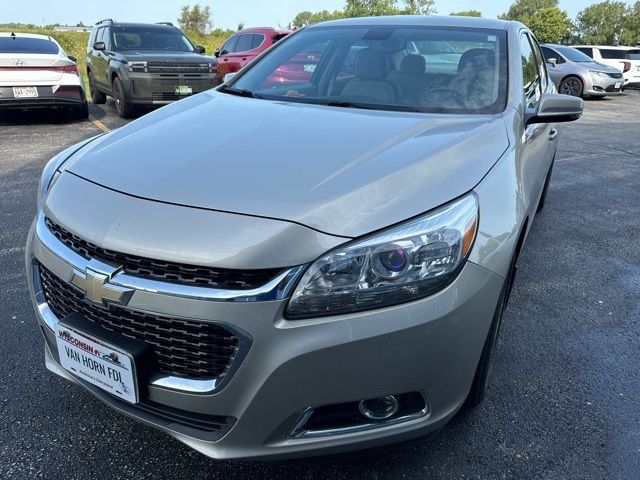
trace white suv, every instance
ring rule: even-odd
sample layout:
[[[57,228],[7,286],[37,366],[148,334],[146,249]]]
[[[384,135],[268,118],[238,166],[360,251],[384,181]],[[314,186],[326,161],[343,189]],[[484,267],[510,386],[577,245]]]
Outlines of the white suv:
[[[579,45],[573,47],[587,55],[595,61],[622,70],[625,80],[624,87],[640,87],[640,49],[636,48],[620,46],[606,46],[584,45]]]

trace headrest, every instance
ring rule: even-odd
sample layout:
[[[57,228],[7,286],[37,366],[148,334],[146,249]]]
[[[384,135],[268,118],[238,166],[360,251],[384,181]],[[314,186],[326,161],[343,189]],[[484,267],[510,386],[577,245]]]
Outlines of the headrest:
[[[359,79],[368,80],[384,80],[387,75],[386,61],[384,55],[380,52],[368,48],[360,51],[356,54],[354,68],[355,74]]]
[[[399,71],[404,73],[417,74],[424,74],[426,70],[426,62],[425,58],[421,55],[416,54],[408,55],[402,60]]]
[[[494,52],[490,49],[474,48],[463,53],[458,64],[458,75],[464,69],[471,65],[476,71],[489,67],[494,68],[495,64]]]

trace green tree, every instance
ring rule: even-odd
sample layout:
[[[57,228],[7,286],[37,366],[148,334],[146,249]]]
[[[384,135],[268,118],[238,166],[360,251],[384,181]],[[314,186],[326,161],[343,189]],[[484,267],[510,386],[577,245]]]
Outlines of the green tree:
[[[345,17],[352,17],[377,16],[390,15],[395,15],[401,12],[396,6],[396,0],[346,0],[345,11]]]
[[[626,19],[631,11],[624,2],[607,0],[603,2],[593,4],[587,7],[578,13],[576,20],[576,30],[583,43],[611,45],[617,45],[620,41]]]
[[[550,7],[541,9],[534,13],[529,17],[528,26],[540,42],[545,43],[559,43],[569,38],[572,25],[572,23],[568,16],[566,11],[562,10],[557,7]]]
[[[209,6],[201,7],[199,3],[192,7],[186,6],[182,6],[180,16],[178,19],[178,23],[181,29],[190,32],[195,32],[201,35],[205,34],[212,28],[211,12]]]
[[[542,9],[556,7],[558,8],[559,0],[516,0],[510,7],[506,13],[501,14],[498,18],[505,20],[512,20],[519,21],[529,26],[529,22],[532,15]]]
[[[293,20],[290,24],[290,28],[294,27],[299,28],[315,23],[343,18],[344,18],[344,12],[338,10],[331,12],[327,10],[316,12],[314,13],[307,11],[300,12]]]
[[[405,7],[402,12],[403,13],[411,15],[427,15],[435,13],[435,0],[405,0]]]
[[[623,23],[623,30],[620,42],[622,44],[634,46],[640,44],[640,0],[638,0],[630,10]]]
[[[482,17],[482,13],[480,11],[476,10],[464,10],[466,11],[453,12],[449,14],[452,16],[458,16],[477,17]]]

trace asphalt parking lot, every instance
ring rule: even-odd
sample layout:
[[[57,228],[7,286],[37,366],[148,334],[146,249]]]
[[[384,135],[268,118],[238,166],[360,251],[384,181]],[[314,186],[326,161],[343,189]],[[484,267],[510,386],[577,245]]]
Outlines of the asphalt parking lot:
[[[0,264],[0,357],[4,362],[0,384],[0,479],[62,478],[157,479],[454,479],[640,479],[640,247],[640,92],[632,91],[620,97],[586,101],[584,118],[564,127],[545,211],[538,216],[522,254],[512,297],[508,308],[488,399],[477,410],[463,411],[439,434],[376,452],[372,455],[287,463],[213,462],[167,436],[113,412],[87,393],[48,372],[43,365],[42,342],[29,301],[23,267],[24,241],[35,210],[35,194],[41,169],[52,155],[74,143],[125,123],[114,115],[113,106],[91,107],[91,121],[69,121],[37,112],[0,115]]]

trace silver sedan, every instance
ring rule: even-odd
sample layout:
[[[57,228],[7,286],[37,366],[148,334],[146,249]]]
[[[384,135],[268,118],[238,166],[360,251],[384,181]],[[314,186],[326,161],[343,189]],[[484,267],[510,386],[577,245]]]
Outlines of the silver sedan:
[[[609,95],[617,95],[622,92],[624,81],[623,73],[615,68],[596,62],[585,54],[569,46],[546,44],[541,46],[547,65],[547,69],[551,78],[556,85],[559,93],[581,97],[591,96],[596,97],[603,97]]]
[[[536,213],[544,207],[559,136],[558,122],[573,121],[582,115],[582,99],[555,93],[536,40],[521,23],[458,17],[409,16],[338,20],[301,29],[278,43],[225,85],[169,105],[119,129],[71,147],[51,159],[41,177],[37,213],[26,244],[26,267],[36,318],[44,336],[46,368],[85,389],[116,410],[158,428],[213,458],[283,458],[340,452],[387,444],[427,434],[441,428],[463,405],[474,407],[485,397],[498,333],[520,255]],[[447,42],[458,50],[457,66],[447,74],[428,72],[430,42]]]

